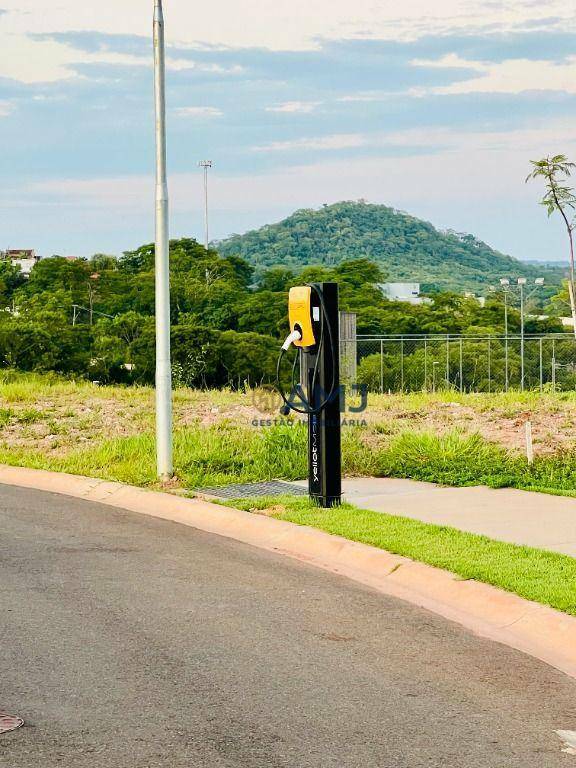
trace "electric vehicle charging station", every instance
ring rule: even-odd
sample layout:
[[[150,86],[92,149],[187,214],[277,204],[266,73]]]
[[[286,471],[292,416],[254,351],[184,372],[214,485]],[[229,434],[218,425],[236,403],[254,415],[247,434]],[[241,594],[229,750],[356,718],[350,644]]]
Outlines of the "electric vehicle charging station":
[[[329,508],[340,505],[342,494],[342,479],[340,392],[340,355],[339,292],[337,283],[315,283],[309,285],[292,288],[289,297],[290,334],[286,339],[279,357],[277,371],[277,385],[284,404],[281,412],[286,416],[291,412],[308,415],[308,441],[309,493],[312,500],[320,507]],[[301,370],[300,380],[305,382],[306,393],[301,393],[297,401],[287,397],[281,383],[281,365],[285,354],[293,344],[298,351],[292,367],[292,394],[297,390],[296,375],[299,361]]]

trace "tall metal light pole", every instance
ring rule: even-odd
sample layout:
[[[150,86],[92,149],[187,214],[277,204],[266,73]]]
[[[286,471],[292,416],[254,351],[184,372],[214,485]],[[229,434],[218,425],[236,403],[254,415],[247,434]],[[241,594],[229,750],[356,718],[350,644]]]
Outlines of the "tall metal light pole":
[[[173,476],[172,413],[172,388],[170,331],[169,231],[168,220],[169,208],[166,157],[165,57],[164,24],[162,0],[154,0],[154,59],[156,138],[156,233],[155,256],[156,320],[156,414],[157,466],[158,476],[163,480],[169,480]]]
[[[207,251],[209,247],[209,208],[208,185],[208,172],[213,166],[213,162],[210,160],[204,160],[199,162],[199,167],[204,168],[204,185],[205,207],[205,247]]]

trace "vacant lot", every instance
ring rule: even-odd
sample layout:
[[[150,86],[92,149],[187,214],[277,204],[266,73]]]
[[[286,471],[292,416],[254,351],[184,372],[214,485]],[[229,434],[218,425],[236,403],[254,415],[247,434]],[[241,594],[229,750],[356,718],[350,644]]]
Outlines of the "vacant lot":
[[[439,393],[371,397],[366,413],[346,415],[364,423],[344,428],[344,467],[348,475],[391,475],[417,477],[458,485],[478,482],[576,491],[576,479],[571,478],[576,454],[576,395],[571,393],[470,395]],[[0,461],[74,472],[148,485],[154,485],[154,391],[147,388],[98,387],[85,382],[5,372],[0,379]],[[177,389],[174,399],[177,478],[174,485],[190,489],[199,485],[274,477],[301,478],[306,474],[304,425],[280,420],[276,395],[266,390],[208,392]],[[529,418],[533,424],[537,467],[526,476],[527,468],[523,465],[524,425]],[[262,422],[280,421],[271,427],[261,427]]]
[[[361,414],[346,414],[349,418],[368,422],[361,430],[368,441],[376,435],[378,441],[408,431],[430,432],[441,434],[457,430],[465,434],[477,433],[486,439],[512,451],[522,451],[524,447],[524,423],[532,420],[536,453],[545,454],[576,447],[576,393],[514,393],[483,395],[451,393],[394,395],[371,395],[367,411]],[[0,438],[6,447],[38,448],[59,454],[78,448],[79,444],[97,442],[104,439],[137,435],[154,430],[154,391],[147,388],[98,387],[83,381],[69,382],[53,377],[10,374],[0,375]],[[227,422],[253,429],[255,422],[278,418],[279,398],[270,390],[252,390],[248,392],[179,390],[174,395],[174,419],[176,428],[215,426]]]

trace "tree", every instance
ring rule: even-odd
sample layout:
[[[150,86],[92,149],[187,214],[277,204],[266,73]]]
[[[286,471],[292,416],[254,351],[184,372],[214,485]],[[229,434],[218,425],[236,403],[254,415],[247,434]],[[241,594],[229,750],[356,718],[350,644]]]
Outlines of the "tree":
[[[291,286],[295,285],[296,276],[293,271],[281,266],[279,267],[273,267],[263,272],[259,278],[258,285],[258,290],[262,291],[281,292],[288,291]]]
[[[170,259],[173,367],[174,381],[181,385],[214,387],[269,383],[275,380],[278,349],[288,330],[287,292],[292,285],[325,281],[339,282],[341,310],[357,313],[359,334],[465,334],[469,336],[501,333],[504,319],[503,297],[495,293],[483,308],[476,300],[453,293],[435,294],[432,302],[416,305],[386,300],[377,284],[383,280],[382,263],[364,257],[376,245],[369,232],[358,248],[356,258],[346,258],[343,243],[350,244],[353,215],[370,216],[370,209],[340,206],[337,220],[332,217],[323,222],[334,236],[330,245],[333,265],[312,263],[301,271],[284,266],[259,270],[255,279],[252,267],[233,253],[225,257],[190,238],[170,241]],[[153,383],[155,362],[154,283],[154,244],[148,244],[118,259],[97,253],[92,259],[69,260],[58,257],[41,260],[27,280],[8,260],[0,261],[0,365],[29,370],[56,371],[117,383]],[[423,387],[424,351],[404,349],[405,387]],[[469,236],[453,234],[455,244],[470,249],[470,259],[481,258],[483,246]],[[312,214],[304,212],[294,236],[303,247],[311,247],[307,217]],[[397,376],[400,352],[391,345],[385,348],[385,365]],[[560,330],[556,322],[530,319],[526,327],[535,332]],[[381,372],[376,358],[364,367],[380,388]],[[404,230],[399,219],[392,215],[390,239],[398,239]],[[508,329],[516,330],[519,325],[519,312],[508,307]],[[470,338],[464,345],[465,359],[472,361],[478,348]],[[417,230],[409,239],[416,249],[411,261],[419,264]],[[473,387],[483,371],[471,373],[464,385]],[[397,388],[401,382],[385,375],[385,387]],[[441,259],[440,248],[429,243],[430,251]],[[395,263],[384,263],[384,269],[396,269]],[[316,227],[315,237],[321,239],[323,232]],[[556,301],[567,298],[566,290]]]
[[[334,273],[337,281],[343,281],[351,285],[356,288],[360,288],[366,285],[372,285],[384,282],[385,278],[384,272],[381,266],[365,258],[343,260],[334,270]]]
[[[145,316],[133,311],[129,311],[112,319],[103,318],[98,321],[94,329],[95,337],[91,367],[91,374],[104,381],[149,383],[153,382],[154,362],[154,317]]]
[[[9,304],[15,290],[24,284],[25,279],[21,272],[20,267],[13,265],[10,260],[4,259],[0,261],[0,299],[1,309]]]
[[[281,267],[299,272],[305,267],[318,265],[331,269],[351,260],[367,259],[383,268],[388,279],[395,281],[419,281],[427,294],[433,289],[442,290],[481,292],[503,275],[516,273],[531,278],[540,276],[535,268],[496,251],[471,235],[438,231],[429,223],[382,205],[370,205],[363,202],[341,202],[315,210],[299,210],[283,221],[240,236],[236,235],[217,244],[220,256],[238,255],[256,267],[259,279],[265,267]],[[275,286],[266,289],[278,290]]]
[[[570,304],[574,327],[574,333],[576,337],[576,291],[574,253],[574,229],[576,225],[576,219],[574,213],[576,209],[576,196],[573,189],[566,184],[576,164],[569,162],[565,155],[560,154],[552,157],[548,157],[535,161],[531,161],[533,169],[525,181],[542,178],[545,183],[546,192],[540,202],[546,209],[549,217],[556,212],[560,213],[565,225],[569,242],[570,272],[568,284]]]

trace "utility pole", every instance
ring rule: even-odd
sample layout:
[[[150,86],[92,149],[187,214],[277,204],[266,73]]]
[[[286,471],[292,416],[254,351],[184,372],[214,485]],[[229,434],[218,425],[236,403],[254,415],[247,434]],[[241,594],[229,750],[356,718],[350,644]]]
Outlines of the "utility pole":
[[[96,291],[96,282],[100,276],[98,273],[94,273],[89,279],[87,284],[88,288],[89,308],[89,322],[91,327],[93,325],[94,317],[94,302]]]
[[[154,50],[155,108],[156,136],[156,233],[155,256],[156,322],[156,414],[157,468],[158,476],[165,481],[169,480],[173,474],[172,397],[172,384],[170,338],[170,288],[169,265],[169,228],[168,221],[169,207],[166,160],[166,122],[164,21],[162,0],[155,0],[153,29]]]
[[[208,183],[208,172],[213,166],[213,162],[210,160],[204,160],[199,162],[199,167],[203,168],[204,174],[204,186],[205,208],[205,247],[208,252],[209,246],[209,206]]]

